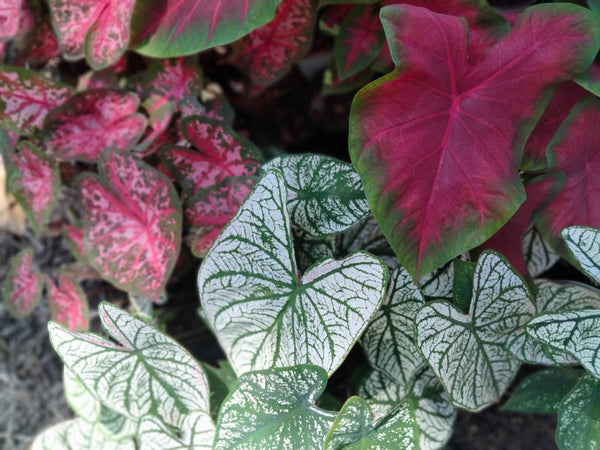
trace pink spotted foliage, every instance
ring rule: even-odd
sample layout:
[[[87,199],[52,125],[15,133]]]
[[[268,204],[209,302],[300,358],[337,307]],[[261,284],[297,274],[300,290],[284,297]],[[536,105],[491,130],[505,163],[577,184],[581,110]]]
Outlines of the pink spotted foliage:
[[[162,97],[176,104],[185,97],[198,95],[202,87],[202,77],[200,68],[190,60],[185,58],[177,58],[169,60],[154,60],[152,65],[148,72],[147,79],[143,85],[145,96],[153,95]]]
[[[140,142],[135,148],[136,152],[141,155],[148,155],[155,152],[165,143],[169,133],[168,128],[174,113],[174,106],[173,102],[164,97],[156,95],[151,95],[142,105],[149,117],[148,126]]]
[[[77,226],[70,224],[65,224],[63,227],[63,233],[66,239],[68,247],[75,258],[79,261],[85,261],[84,252],[85,254],[84,243],[84,231],[82,227]]]
[[[35,26],[28,35],[26,39],[26,43],[24,48],[20,53],[17,59],[17,64],[24,65],[39,66],[45,64],[52,58],[60,56],[60,50],[58,45],[58,41],[49,21],[43,21]]]
[[[79,284],[73,278],[61,273],[58,278],[58,286],[50,277],[46,277],[46,284],[48,291],[48,298],[51,314],[51,320],[74,331],[84,331],[88,329],[88,303],[85,294]]]
[[[178,196],[171,182],[162,174],[134,156],[114,150],[106,150],[99,160],[99,176],[88,174],[81,177],[78,185],[84,211],[83,219],[85,259],[101,276],[119,288],[133,294],[158,302],[176,262],[180,247],[182,214]]]
[[[19,20],[22,0],[0,0],[0,42],[12,39],[17,33],[19,29]]]
[[[130,150],[135,146],[146,127],[147,119],[141,114],[136,112],[139,105],[139,99],[135,94],[126,92],[104,89],[97,89],[83,92],[71,98],[67,103],[48,114],[44,126],[46,151],[55,158],[62,161],[70,161],[75,160],[89,162],[95,162],[102,151],[109,147],[124,150]]]
[[[35,267],[33,260],[33,251],[29,248],[23,250],[18,254],[11,258],[9,263],[10,269],[4,282],[3,291],[5,308],[15,317],[20,318],[24,317],[30,313],[40,301],[44,284],[44,278]]]

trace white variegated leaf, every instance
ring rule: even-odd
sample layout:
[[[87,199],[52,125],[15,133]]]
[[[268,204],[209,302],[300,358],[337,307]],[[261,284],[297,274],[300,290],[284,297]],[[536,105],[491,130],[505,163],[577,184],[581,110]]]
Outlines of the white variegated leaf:
[[[504,348],[505,341],[510,335],[523,326],[534,313],[534,307],[527,285],[502,256],[494,252],[486,251],[480,256],[475,269],[472,298],[469,314],[465,315],[451,303],[443,301],[431,302],[422,307],[416,317],[415,328],[417,345],[430,366],[445,388],[452,403],[457,406],[474,411],[480,410],[496,401],[509,385],[519,367],[519,361]]]
[[[281,172],[272,170],[264,176],[217,239],[200,268],[198,278],[199,294],[204,312],[237,374],[274,367],[285,367],[300,364],[318,364],[330,374],[339,366],[364,329],[383,300],[387,278],[387,270],[380,260],[364,252],[356,252],[341,260],[326,259],[315,265],[299,279],[293,252],[290,222],[285,204],[286,190]]]
[[[130,418],[138,419],[149,413],[159,416],[169,425],[178,426],[182,417],[191,411],[198,410],[208,412],[207,380],[200,366],[178,343],[140,320],[106,302],[99,305],[99,314],[103,327],[111,337],[122,345],[117,345],[99,336],[89,333],[78,333],[65,329],[54,323],[49,324],[51,342],[65,364],[105,406]]]
[[[402,404],[376,424],[372,424],[372,415],[368,405],[361,397],[351,397],[343,406],[327,436],[324,445],[324,450],[337,450],[345,448],[366,448],[376,450],[381,450],[397,448],[405,450],[418,449],[418,429],[414,415],[414,410],[407,404]]]
[[[532,278],[536,278],[549,269],[561,258],[549,245],[543,238],[541,234],[534,227],[530,227],[523,236],[522,241],[522,251],[526,264],[528,272]]]
[[[201,411],[195,411],[184,417],[180,432],[181,437],[174,434],[173,431],[167,428],[164,423],[154,416],[149,415],[145,416],[141,419],[138,431],[138,439],[140,443],[140,448],[146,450],[190,450],[206,448],[211,449],[215,433],[215,426],[209,415]]]
[[[366,217],[370,213],[360,178],[351,165],[323,155],[309,154],[288,155],[277,158],[265,164],[261,169],[265,172],[271,169],[277,169],[283,173],[287,189],[287,204],[293,225],[313,236],[326,236],[341,233],[348,230]]]
[[[598,413],[600,402],[600,381],[590,375],[584,375],[572,391],[564,398],[559,407],[556,440],[558,447],[562,450],[588,450],[600,448],[600,417]]]
[[[561,235],[565,241],[568,248],[580,265],[584,272],[600,284],[600,230],[589,227],[577,226],[572,226],[561,231]]]
[[[526,332],[539,341],[554,348],[559,351],[566,352],[576,358],[584,368],[600,379],[600,309],[594,308],[547,313],[536,316],[526,324]]]
[[[295,367],[274,369],[246,373],[240,376],[235,389],[223,404],[219,418],[214,446],[216,450],[231,449],[241,450],[290,449],[313,449],[322,448],[325,437],[332,425],[336,415],[315,406],[315,402],[324,389],[327,381],[327,374],[321,367],[308,365],[300,365]]]
[[[359,250],[367,251],[379,257],[388,267],[393,268],[399,265],[399,261],[390,245],[379,226],[372,215],[368,215],[368,217],[345,233],[338,236],[338,248],[344,253],[350,253]]]
[[[426,365],[414,342],[414,320],[420,308],[425,302],[419,289],[414,283],[409,273],[399,265],[391,274],[386,297],[383,305],[374,317],[361,339],[361,344],[371,367],[381,371],[391,378],[408,393],[415,377]]]
[[[440,299],[452,301],[453,297],[454,265],[454,261],[450,261],[440,268],[421,277],[418,283],[420,289],[424,296],[430,299]]]

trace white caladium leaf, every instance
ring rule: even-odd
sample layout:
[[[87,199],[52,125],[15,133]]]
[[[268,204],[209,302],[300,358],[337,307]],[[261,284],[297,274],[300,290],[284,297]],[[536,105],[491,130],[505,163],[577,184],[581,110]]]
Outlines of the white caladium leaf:
[[[577,284],[560,284],[547,280],[535,280],[538,292],[535,302],[536,313],[551,312],[590,308],[600,308],[600,293],[596,290]],[[567,352],[557,350],[538,341],[526,333],[524,328],[516,331],[508,340],[506,346],[519,360],[526,363],[547,365],[560,364],[577,364],[577,360]]]
[[[399,265],[391,274],[386,297],[383,305],[374,317],[361,339],[361,344],[365,351],[366,356],[371,366],[376,369],[383,372],[404,390],[404,395],[410,390],[412,383],[416,376],[426,365],[414,342],[414,320],[418,311],[426,303],[419,289],[414,283],[409,273]]]
[[[425,297],[432,299],[440,299],[452,301],[453,297],[454,267],[454,261],[450,261],[441,267],[432,272],[429,273],[420,278],[418,284],[421,291]]]
[[[495,252],[487,251],[482,253],[476,265],[469,315],[465,315],[453,304],[443,301],[436,301],[426,304],[416,316],[415,331],[417,345],[430,366],[443,385],[454,405],[473,411],[478,411],[495,402],[509,385],[520,365],[519,361],[504,348],[505,341],[514,331],[523,326],[534,313],[534,306],[527,285],[502,256]]]
[[[294,236],[294,249],[299,272],[304,273],[310,267],[322,259],[334,257],[337,253],[336,240],[336,236],[316,237],[312,236],[304,232],[297,232]]]
[[[339,366],[356,341],[383,300],[388,269],[378,259],[364,252],[357,252],[340,261],[327,259],[313,266],[302,278],[298,277],[292,244],[290,220],[286,206],[287,195],[282,174],[274,169],[264,176],[216,240],[201,266],[198,277],[199,294],[204,312],[237,373],[241,374],[247,371],[304,364],[318,364],[330,374]]]
[[[201,411],[194,411],[186,416],[183,420],[181,428],[179,431],[180,436],[175,435],[172,429],[168,429],[157,417],[149,415],[142,417],[138,431],[138,436],[140,447],[145,450],[190,450],[206,448],[211,449],[215,433],[215,426],[209,415]]]
[[[67,367],[73,371],[90,391],[107,407],[130,418],[138,419],[147,414],[154,414],[161,418],[166,424],[177,427],[185,415],[197,410],[209,413],[207,380],[201,367],[178,343],[142,321],[107,303],[99,305],[99,314],[103,327],[109,335],[122,345],[117,345],[94,334],[72,332],[53,323],[49,324],[51,343]]]
[[[600,418],[598,414],[598,405],[600,405],[600,380],[590,375],[584,375],[575,387],[561,403],[558,410],[558,419],[556,435],[556,441],[560,450],[587,450],[600,448]]]
[[[532,278],[536,278],[549,269],[561,258],[544,239],[535,227],[530,227],[522,237],[522,250],[528,272]]]
[[[368,405],[362,398],[354,396],[350,398],[344,405],[337,417],[325,440],[323,450],[337,450],[347,448],[389,449],[396,448],[405,450],[418,449],[418,429],[412,408],[406,404],[402,404],[375,425],[372,422],[372,414]]]
[[[340,233],[346,231],[364,219],[370,213],[360,178],[351,165],[326,156],[313,154],[303,154],[278,157],[262,166],[261,170],[277,169],[283,173],[287,189],[287,204],[292,222],[294,226],[314,236],[326,236]]]
[[[525,329],[527,333],[542,343],[550,346],[561,352],[567,352],[578,360],[582,366],[594,375],[600,378],[600,309],[584,309],[541,314],[535,317],[528,322]]]
[[[320,367],[309,365],[300,365],[293,367],[275,369],[245,373],[239,377],[236,387],[223,404],[217,426],[217,431],[214,445],[214,449],[254,449],[258,450],[292,448],[321,448],[327,433],[334,421],[336,414],[321,409],[315,406],[316,400],[323,391],[327,381],[327,373]]]
[[[6,308],[14,317],[19,318],[27,316],[37,305],[41,299],[44,283],[44,279],[42,275],[33,263],[34,256],[32,248],[26,248],[10,259],[10,269],[3,283],[3,290],[4,304]]]
[[[597,282],[600,283],[600,230],[589,227],[577,226],[573,226],[564,229],[561,234],[569,250],[580,264],[583,271]]]

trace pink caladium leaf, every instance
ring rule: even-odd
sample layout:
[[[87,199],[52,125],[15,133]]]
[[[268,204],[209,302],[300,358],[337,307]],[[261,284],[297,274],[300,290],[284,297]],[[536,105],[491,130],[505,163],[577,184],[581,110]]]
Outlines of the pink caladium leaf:
[[[85,259],[100,275],[120,289],[158,302],[173,269],[180,249],[182,213],[177,193],[172,184],[165,176],[135,156],[110,149],[103,152],[99,160],[99,176],[89,174],[83,175],[78,184],[84,210],[83,218]]]
[[[253,82],[259,84],[267,85],[276,82],[290,70],[293,64],[305,55],[311,46],[316,12],[310,0],[283,0],[276,10],[275,18],[267,24],[251,32],[240,41],[239,56],[243,61]]]
[[[569,226],[578,225],[600,228],[600,172],[600,130],[598,126],[600,119],[600,100],[594,98],[583,101],[576,105],[558,130],[555,137],[550,143],[548,152],[550,172],[562,172],[566,176],[564,186],[558,195],[536,215],[535,222],[538,229],[559,254],[570,261],[574,261],[560,236],[560,231]]]
[[[158,2],[154,0],[137,0],[132,25],[132,47],[141,54],[153,57],[168,58],[194,54],[215,46],[228,44],[236,40],[272,20],[279,0],[174,0],[166,2]]]
[[[84,255],[85,252],[84,247],[84,231],[82,226],[77,226],[70,224],[65,224],[62,229],[69,248],[74,257],[79,261],[86,262]]]
[[[29,141],[22,141],[15,149],[8,149],[5,153],[8,189],[12,193],[23,208],[36,235],[40,236],[45,229],[58,198],[60,183],[60,178],[57,164],[46,156]]]
[[[88,301],[84,292],[78,283],[72,278],[62,273],[58,276],[58,286],[50,277],[46,277],[46,284],[48,291],[48,298],[51,314],[51,320],[56,322],[74,331],[84,331],[88,329],[89,325]]]
[[[474,64],[468,58],[468,30],[464,19],[435,13],[423,8],[406,5],[389,6],[382,9],[382,21],[396,66],[395,71],[363,88],[354,99],[350,116],[350,155],[363,182],[369,204],[378,222],[402,263],[413,277],[429,272],[488,239],[511,217],[526,197],[518,171],[525,141],[541,114],[552,85],[568,80],[588,68],[600,45],[600,30],[596,20],[587,9],[567,4],[534,6],[525,12],[512,32]],[[427,39],[414,40],[424,29],[428,30]]]
[[[198,96],[202,88],[202,73],[200,67],[191,60],[187,58],[179,58],[170,60],[154,60],[147,72],[143,86],[145,97],[152,95],[163,97],[175,104],[185,97],[192,96]]]
[[[190,247],[193,254],[198,257],[204,257],[221,230],[235,214],[243,201],[254,187],[255,177],[232,177],[210,188],[198,192],[195,196],[186,199],[186,205],[184,213],[192,228]]]
[[[0,0],[0,41],[7,41],[13,38],[17,33],[19,29],[19,19],[22,0]]]
[[[12,258],[9,263],[10,269],[4,282],[3,288],[4,302],[5,307],[14,317],[19,318],[27,316],[35,307],[40,301],[44,284],[44,279],[33,263],[34,258],[32,249],[26,248]]]
[[[151,95],[148,99],[144,101],[142,105],[149,116],[148,124],[148,128],[142,138],[140,143],[135,147],[135,151],[139,154],[148,155],[157,151],[159,147],[163,143],[160,137],[166,132],[174,113],[174,106],[173,102],[164,97],[156,95]]]
[[[76,161],[95,162],[102,151],[109,146],[122,150],[128,150],[134,147],[146,128],[147,120],[143,115],[136,112],[139,105],[139,99],[134,93],[103,89],[84,91],[74,96],[61,107],[52,111],[47,115],[44,125],[46,151],[55,158],[62,161]]]
[[[24,69],[3,66],[0,70],[0,126],[23,135],[30,136],[39,130],[48,111],[61,105],[71,96],[72,90],[69,86],[42,77],[35,72]]]
[[[25,47],[20,53],[16,60],[18,65],[25,65],[38,66],[47,63],[49,59],[60,56],[60,51],[57,38],[49,21],[44,21],[36,25],[27,37]]]
[[[54,28],[58,37],[60,46],[64,56],[68,60],[77,60],[85,56],[88,63],[93,69],[98,70],[105,68],[115,63],[125,51],[129,44],[129,31],[135,0],[48,0]]]
[[[180,147],[168,147],[162,150],[160,154],[162,160],[180,183],[185,193],[189,196],[195,195],[199,190],[207,188],[229,177],[251,175],[255,174],[262,159],[259,150],[252,143],[238,135],[229,127],[216,120],[197,116],[189,116],[181,120],[181,129],[184,136],[196,149],[191,149]]]

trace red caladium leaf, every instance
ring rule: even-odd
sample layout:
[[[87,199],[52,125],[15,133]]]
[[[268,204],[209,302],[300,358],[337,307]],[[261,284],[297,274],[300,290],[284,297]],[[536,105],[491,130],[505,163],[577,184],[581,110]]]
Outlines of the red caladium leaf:
[[[569,226],[578,225],[600,228],[600,172],[600,127],[600,101],[594,98],[580,102],[561,125],[549,146],[548,155],[551,172],[563,172],[566,177],[564,186],[558,195],[536,215],[536,226],[547,240],[562,256],[571,261],[573,259],[559,234],[561,230]]]
[[[129,44],[129,31],[135,0],[48,0],[52,17],[53,25],[59,40],[60,47],[66,60],[76,60],[85,56],[88,63],[92,68],[99,70],[114,64],[126,50]]]
[[[137,0],[132,25],[132,46],[139,52],[148,56],[167,58],[193,54],[215,46],[228,44],[270,21],[280,0],[174,0],[166,2],[158,2],[154,0]]]
[[[178,196],[171,182],[162,174],[134,156],[111,149],[104,151],[99,160],[100,177],[89,174],[83,176],[78,183],[84,209],[84,244],[86,260],[101,276],[118,287],[134,295],[138,295],[158,302],[175,264],[180,249],[182,212]]]
[[[146,97],[152,94],[163,97],[175,103],[187,96],[198,96],[202,87],[202,74],[200,68],[191,60],[184,58],[179,58],[171,60],[155,60],[152,64],[147,73],[146,80],[143,85],[144,92]]]
[[[34,28],[28,35],[25,47],[20,53],[16,60],[18,65],[24,65],[28,64],[34,66],[45,64],[50,59],[61,55],[60,50],[58,45],[58,41],[49,21],[43,21]]]
[[[35,267],[33,263],[33,251],[29,248],[23,250],[18,254],[11,258],[10,263],[10,270],[4,282],[3,291],[5,308],[15,317],[20,318],[24,317],[30,313],[40,301],[44,284],[44,278]]]
[[[146,111],[149,117],[148,128],[140,143],[134,148],[138,154],[148,155],[157,151],[164,142],[160,137],[165,134],[173,116],[174,110],[174,106],[173,102],[163,97],[156,95],[151,95],[142,105]]]
[[[341,81],[356,74],[370,65],[380,54],[384,40],[384,35],[379,16],[378,9],[368,5],[361,5],[353,8],[341,24],[341,28],[334,45],[334,58],[338,75]]]
[[[102,151],[108,147],[113,147],[123,150],[129,150],[135,146],[146,127],[147,120],[142,114],[136,113],[139,103],[139,98],[133,93],[102,89],[83,92],[74,96],[61,107],[49,112],[44,124],[46,151],[55,158],[63,161],[76,160],[90,162],[95,162]]]
[[[564,4],[533,7],[526,11],[512,32],[475,63],[469,62],[467,27],[463,19],[434,13],[426,9],[407,5],[382,8],[382,21],[396,66],[395,71],[363,88],[355,97],[350,116],[350,149],[351,157],[364,185],[367,198],[377,220],[402,263],[414,277],[431,271],[489,238],[510,218],[526,197],[518,172],[524,143],[542,112],[552,84],[563,82],[586,70],[600,46],[600,32],[596,19],[584,8]],[[414,40],[424,29],[428,30],[427,39]]]
[[[7,176],[7,185],[10,191],[21,205],[26,213],[29,221],[36,235],[40,236],[45,228],[58,198],[60,179],[57,164],[51,160],[30,142],[24,140],[13,150],[8,149],[5,153]]]
[[[226,180],[210,188],[201,191],[191,198],[186,199],[185,217],[193,228],[191,235],[190,249],[194,255],[200,257],[204,256],[224,226],[228,223],[252,189],[255,181],[254,177],[234,177]]]
[[[19,20],[22,0],[0,0],[0,41],[8,41],[14,37],[19,29]]]
[[[254,83],[267,85],[275,82],[288,72],[294,63],[305,55],[311,46],[316,10],[309,0],[283,0],[276,10],[275,18],[267,24],[255,30],[246,36],[240,41],[239,56],[244,62],[250,76]]]
[[[50,277],[46,277],[46,284],[48,291],[48,298],[52,320],[72,330],[79,331],[84,331],[88,329],[88,303],[85,294],[77,282],[73,279],[65,274],[59,274],[58,287]]]
[[[481,246],[481,250],[488,249],[497,251],[506,257],[513,267],[526,279],[530,278],[523,253],[523,248],[521,240],[523,236],[531,224],[534,213],[552,200],[560,190],[564,183],[564,175],[560,173],[554,173],[549,175],[535,178],[525,186],[527,198],[517,211],[504,226]]]
[[[44,119],[48,111],[61,105],[71,96],[72,89],[66,85],[49,80],[32,71],[4,66],[0,70],[0,126],[23,135],[31,135],[41,128]]]
[[[179,182],[188,196],[193,196],[200,190],[210,187],[228,177],[251,175],[255,174],[262,159],[259,150],[249,141],[239,136],[229,127],[218,121],[198,116],[189,116],[181,120],[181,129],[184,136],[197,150],[178,147],[167,147],[161,151],[161,158]]]

